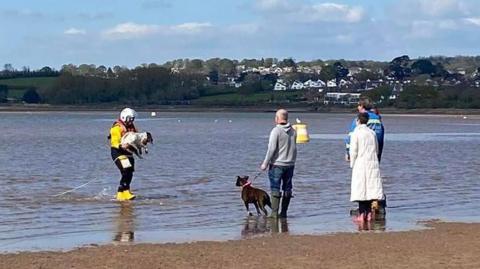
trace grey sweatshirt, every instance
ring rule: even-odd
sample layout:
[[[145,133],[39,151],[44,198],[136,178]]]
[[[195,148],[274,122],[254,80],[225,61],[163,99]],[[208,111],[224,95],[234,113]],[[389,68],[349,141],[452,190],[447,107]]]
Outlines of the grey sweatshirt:
[[[266,156],[264,162],[266,164],[271,164],[281,166],[294,166],[295,164],[297,152],[296,145],[296,132],[288,122],[287,124],[283,125],[280,124],[273,128],[270,134],[268,148]]]

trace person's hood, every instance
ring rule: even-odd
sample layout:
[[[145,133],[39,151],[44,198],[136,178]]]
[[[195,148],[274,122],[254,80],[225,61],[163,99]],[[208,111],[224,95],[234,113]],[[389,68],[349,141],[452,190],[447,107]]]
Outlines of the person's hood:
[[[278,127],[283,130],[287,133],[288,132],[292,129],[292,127],[290,123],[285,123],[287,124],[277,124],[277,128]]]

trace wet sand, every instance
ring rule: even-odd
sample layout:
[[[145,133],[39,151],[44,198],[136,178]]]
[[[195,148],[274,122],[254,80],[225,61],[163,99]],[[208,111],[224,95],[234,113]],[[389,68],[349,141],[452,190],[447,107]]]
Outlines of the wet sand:
[[[8,254],[0,255],[0,268],[303,268],[468,268],[480,268],[480,224],[444,223],[428,224],[432,229],[417,231],[378,233],[373,232],[345,233],[317,236],[294,236],[285,234],[242,240],[222,242],[202,242],[175,244],[158,244],[114,245],[82,248],[66,252],[47,252]]]

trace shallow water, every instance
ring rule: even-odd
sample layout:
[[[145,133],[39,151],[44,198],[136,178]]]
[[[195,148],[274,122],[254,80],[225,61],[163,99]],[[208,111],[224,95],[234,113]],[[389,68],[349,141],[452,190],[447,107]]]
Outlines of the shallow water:
[[[1,113],[0,128],[1,149],[0,154],[2,193],[0,200],[0,251],[67,249],[81,245],[134,242],[180,242],[196,240],[213,240],[236,239],[280,232],[296,234],[318,234],[342,231],[352,232],[358,229],[351,221],[348,212],[354,205],[349,202],[350,169],[344,159],[343,139],[353,116],[344,114],[291,114],[292,118],[298,117],[308,123],[312,139],[309,144],[300,145],[294,180],[294,192],[288,222],[272,223],[261,217],[247,217],[240,199],[240,190],[234,186],[237,175],[255,175],[265,153],[268,136],[273,121],[271,113],[162,113],[153,119],[146,113],[140,114],[137,126],[154,134],[155,143],[146,157],[138,162],[132,187],[139,198],[131,203],[118,203],[113,199],[120,175],[111,161],[107,137],[115,113],[49,113]],[[384,115],[386,130],[386,142],[381,166],[385,190],[388,196],[388,215],[385,223],[377,223],[370,229],[378,231],[392,231],[418,228],[416,221],[434,219],[450,221],[480,221],[480,117],[432,116],[418,116]],[[254,181],[255,186],[268,190],[266,175],[264,174]],[[69,193],[57,195],[88,182],[85,186]]]

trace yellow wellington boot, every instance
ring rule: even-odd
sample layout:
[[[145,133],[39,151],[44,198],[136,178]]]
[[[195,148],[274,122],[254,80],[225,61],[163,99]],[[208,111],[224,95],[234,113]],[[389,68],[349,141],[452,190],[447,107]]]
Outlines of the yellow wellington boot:
[[[116,198],[118,201],[122,201],[126,200],[125,196],[124,192],[125,194],[125,191],[118,191],[116,197]]]
[[[135,199],[136,196],[131,193],[130,190],[126,190],[124,191],[123,192],[123,198],[126,200],[131,200]]]

